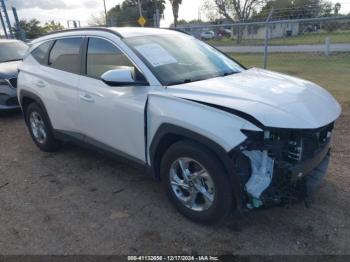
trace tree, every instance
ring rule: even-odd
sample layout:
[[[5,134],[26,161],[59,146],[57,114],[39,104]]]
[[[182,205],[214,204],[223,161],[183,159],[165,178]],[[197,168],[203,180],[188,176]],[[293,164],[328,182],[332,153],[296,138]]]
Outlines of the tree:
[[[273,0],[267,2],[265,6],[263,6],[261,10],[254,18],[266,18],[267,15],[271,8],[274,8],[273,17],[276,19],[295,19],[310,18],[322,16],[330,16],[335,9],[330,2],[322,0]]]
[[[63,30],[64,28],[60,22],[57,22],[57,23],[53,20],[50,21],[45,23],[43,29],[45,33],[53,32]]]
[[[261,5],[267,1],[265,0],[213,0],[214,4],[214,6],[219,14],[225,18],[233,22],[234,21],[238,21],[243,22],[249,19],[253,13],[254,10]]]
[[[88,21],[88,25],[93,26],[104,26],[105,24],[105,16],[104,12],[100,12],[102,13],[96,15],[94,14],[93,13]]]
[[[174,27],[176,27],[178,23],[178,17],[179,7],[182,3],[182,0],[169,0],[169,2],[170,2],[172,6],[172,10],[174,19]]]
[[[29,39],[33,39],[38,37],[41,36],[46,33],[44,28],[40,26],[40,21],[36,19],[32,19],[28,21],[23,19],[19,21],[19,26],[25,33],[27,38]],[[17,25],[16,27],[16,24],[12,30],[16,32]],[[19,37],[18,35],[15,37]]]
[[[336,3],[334,6],[334,14],[337,15],[338,15],[341,8],[341,4],[340,3]]]
[[[24,19],[19,21],[19,26],[25,33],[26,38],[30,39],[34,39],[43,35],[50,32],[59,31],[64,29],[64,28],[60,22],[56,22],[53,20],[50,21],[45,23],[44,26],[40,26],[40,21],[36,19],[32,19],[28,21]],[[11,29],[16,33],[16,37],[20,39],[20,32],[17,32],[17,26],[15,23],[15,26]]]
[[[119,4],[110,9],[107,13],[108,20],[110,17],[116,18],[118,26],[140,26],[137,22],[139,17],[138,0],[124,0],[123,4]],[[158,8],[160,16],[162,16],[164,12],[165,8],[165,0],[143,0],[139,2],[141,2],[142,8],[142,14],[146,20],[146,26],[153,26],[154,18],[153,18],[157,8]]]
[[[216,9],[216,12],[222,17],[232,22],[238,21],[243,22],[249,19],[257,8],[267,1],[265,0],[212,0],[212,1],[208,0],[205,4],[204,8],[211,13],[213,9]],[[242,25],[237,28],[237,36],[236,40],[238,45],[241,41],[242,35],[244,28]]]

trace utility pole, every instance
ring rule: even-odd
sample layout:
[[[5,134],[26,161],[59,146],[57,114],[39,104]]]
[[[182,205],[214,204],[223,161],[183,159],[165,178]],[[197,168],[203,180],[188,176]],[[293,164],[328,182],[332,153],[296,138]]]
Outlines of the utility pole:
[[[105,25],[107,26],[108,25],[107,18],[107,13],[106,4],[105,0],[103,0],[104,4],[104,8],[105,18]]]
[[[16,25],[17,35],[17,37],[21,39],[23,41],[25,41],[25,37],[26,38],[24,30],[21,28],[20,23],[18,17],[16,8],[13,6],[12,5],[12,9]]]
[[[138,4],[139,12],[140,17],[142,17],[142,9],[140,0],[138,0]]]
[[[4,33],[6,39],[7,37],[8,39],[7,29],[6,31],[6,26],[3,19],[1,8],[0,9],[0,18]]]
[[[10,34],[11,38],[14,38],[13,33],[11,29],[11,25],[10,20],[8,15],[6,6],[4,0],[0,0],[1,6],[2,6],[2,10],[5,16],[5,20],[7,24],[8,30]]]
[[[155,27],[159,28],[160,26],[160,15],[159,11],[158,4],[157,0],[155,0],[155,10],[156,8],[155,17]]]

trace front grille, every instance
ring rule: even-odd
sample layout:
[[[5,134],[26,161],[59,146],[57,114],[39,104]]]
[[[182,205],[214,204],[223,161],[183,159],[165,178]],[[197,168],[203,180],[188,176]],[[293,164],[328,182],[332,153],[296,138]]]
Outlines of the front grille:
[[[288,147],[288,158],[294,162],[298,162],[304,159],[311,158],[317,154],[327,143],[329,141],[330,137],[333,127],[333,123],[321,128],[313,130],[305,130],[292,134]]]
[[[10,83],[13,88],[17,88],[17,78],[13,78],[9,79],[9,81]]]
[[[19,105],[17,97],[13,97],[9,98],[6,102],[6,105],[9,106],[14,106]]]

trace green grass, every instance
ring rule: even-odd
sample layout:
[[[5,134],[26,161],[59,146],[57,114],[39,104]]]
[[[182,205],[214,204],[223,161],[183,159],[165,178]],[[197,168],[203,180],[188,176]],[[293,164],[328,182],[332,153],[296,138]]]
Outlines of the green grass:
[[[325,38],[330,37],[332,43],[350,43],[350,31],[337,31],[329,33],[310,33],[302,35],[292,37],[278,38],[270,39],[269,42],[270,45],[289,45],[312,44],[321,44],[325,43]],[[220,40],[214,40],[206,41],[210,44],[216,46],[228,46],[236,44],[235,40],[226,37]],[[240,45],[264,45],[264,39],[243,39]]]
[[[286,54],[270,54],[268,60],[268,69],[284,73],[312,81],[324,87],[332,93],[338,100],[347,105],[350,106],[350,53],[338,53],[329,57],[319,54],[311,54],[290,53]],[[262,67],[263,61],[263,54],[230,54],[237,60],[247,67]]]

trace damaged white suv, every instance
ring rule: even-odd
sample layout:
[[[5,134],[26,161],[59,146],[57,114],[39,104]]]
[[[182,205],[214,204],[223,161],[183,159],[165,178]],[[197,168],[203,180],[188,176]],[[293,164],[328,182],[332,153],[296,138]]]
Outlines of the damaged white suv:
[[[324,89],[308,81],[269,71],[254,68],[248,69],[224,54],[191,36],[173,30],[138,28],[85,28],[55,33],[35,40],[21,66],[18,81],[18,96],[31,136],[38,147],[45,151],[56,151],[63,141],[73,141],[128,160],[146,169],[148,173],[163,182],[170,199],[181,213],[198,222],[215,223],[227,216],[233,210],[251,209],[293,202],[305,198],[328,169],[330,138],[335,120],[339,117],[341,109],[336,100]]]

